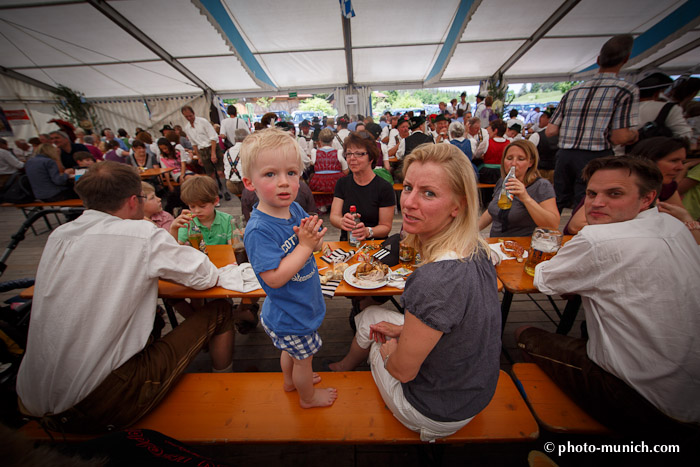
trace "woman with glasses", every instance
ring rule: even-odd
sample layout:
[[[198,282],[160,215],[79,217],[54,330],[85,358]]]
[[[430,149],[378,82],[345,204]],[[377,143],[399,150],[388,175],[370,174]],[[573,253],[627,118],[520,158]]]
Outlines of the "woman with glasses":
[[[332,225],[341,230],[340,241],[348,240],[348,232],[352,232],[353,236],[361,241],[369,239],[384,239],[388,237],[392,227],[394,208],[396,201],[392,185],[374,173],[373,168],[377,161],[381,164],[381,155],[375,141],[368,132],[351,132],[346,138],[344,144],[344,155],[351,173],[337,181],[331,208],[330,220]],[[349,212],[352,205],[356,206],[357,212],[361,216],[357,222]]]

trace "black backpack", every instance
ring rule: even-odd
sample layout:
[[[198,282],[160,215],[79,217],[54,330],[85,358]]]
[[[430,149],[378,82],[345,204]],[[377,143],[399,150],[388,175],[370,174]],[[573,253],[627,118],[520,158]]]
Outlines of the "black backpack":
[[[666,126],[665,122],[671,110],[675,104],[671,102],[664,105],[654,121],[650,121],[645,124],[638,131],[639,137],[638,142],[633,145],[625,147],[628,154],[636,144],[645,139],[656,137],[672,137],[673,133],[671,129]]]
[[[16,172],[8,179],[0,195],[0,199],[3,202],[17,204],[30,203],[36,200],[32,190],[27,174]]]

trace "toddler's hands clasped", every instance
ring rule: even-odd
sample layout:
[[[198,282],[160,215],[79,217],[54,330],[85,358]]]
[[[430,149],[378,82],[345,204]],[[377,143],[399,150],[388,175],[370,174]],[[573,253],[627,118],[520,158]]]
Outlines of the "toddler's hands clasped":
[[[324,236],[327,231],[326,227],[321,228],[324,221],[315,215],[302,219],[299,226],[295,226],[293,229],[299,239],[299,244],[309,248],[313,251],[318,243],[322,242]]]

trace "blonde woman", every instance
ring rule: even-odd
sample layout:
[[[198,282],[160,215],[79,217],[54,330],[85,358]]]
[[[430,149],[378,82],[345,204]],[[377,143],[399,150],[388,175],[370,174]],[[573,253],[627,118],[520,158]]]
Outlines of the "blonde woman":
[[[490,233],[490,237],[504,236],[508,237],[521,236],[531,236],[536,227],[557,229],[560,221],[560,214],[557,208],[554,189],[549,181],[541,177],[537,168],[539,157],[537,150],[534,144],[526,140],[520,140],[510,143],[504,150],[500,168],[501,178],[497,181],[494,191],[493,198],[479,220],[479,230],[486,228],[489,224],[493,224]],[[514,196],[511,208],[503,211],[497,205],[504,179],[511,167],[515,167],[515,178],[508,181],[505,186]]]
[[[409,278],[401,299],[405,315],[373,305],[356,316],[357,333],[345,358],[329,367],[335,371],[348,371],[368,359],[375,381],[386,404],[399,421],[412,430],[420,433],[421,440],[428,441],[448,436],[464,426],[490,402],[498,379],[501,341],[500,314],[495,273],[486,244],[479,236],[478,223],[479,206],[475,175],[469,161],[457,147],[447,144],[418,146],[404,161],[405,180],[401,200],[404,232],[409,233],[408,242],[414,246],[425,262]]]

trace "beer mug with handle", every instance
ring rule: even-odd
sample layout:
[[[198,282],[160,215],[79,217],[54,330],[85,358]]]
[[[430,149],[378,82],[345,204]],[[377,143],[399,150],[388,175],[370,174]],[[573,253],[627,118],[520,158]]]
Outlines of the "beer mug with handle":
[[[551,229],[537,227],[534,231],[531,240],[531,244],[525,264],[525,269],[526,273],[534,277],[535,267],[542,262],[551,259],[561,247],[563,235],[560,231]]]

